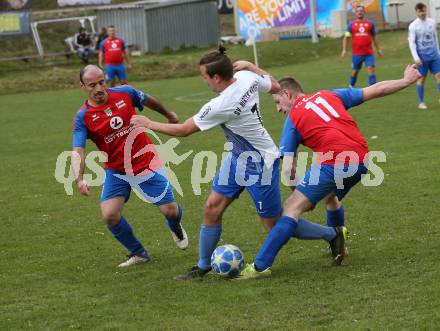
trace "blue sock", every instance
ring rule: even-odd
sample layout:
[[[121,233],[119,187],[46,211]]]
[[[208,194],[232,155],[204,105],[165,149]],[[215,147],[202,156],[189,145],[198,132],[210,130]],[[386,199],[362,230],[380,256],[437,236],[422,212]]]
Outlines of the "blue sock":
[[[424,85],[416,84],[416,88],[419,101],[419,103],[423,103],[424,101]]]
[[[440,91],[440,83],[437,83],[437,90]]]
[[[276,256],[280,250],[296,232],[298,224],[297,224],[296,220],[287,216],[281,216],[275,224],[271,230],[259,252],[254,262],[254,265],[257,271],[262,271],[273,265]]]
[[[341,207],[337,210],[332,211],[326,210],[327,220],[327,226],[332,227],[338,227],[343,226],[345,225],[344,212],[344,208],[342,204]]]
[[[375,84],[376,82],[376,75],[374,74],[370,74],[372,75],[368,75],[368,82],[370,86]]]
[[[132,254],[138,254],[147,253],[142,245],[134,235],[130,224],[126,221],[124,217],[121,217],[120,221],[115,225],[109,225],[107,226],[117,240]]]
[[[220,239],[221,234],[222,230],[222,226],[212,226],[202,225],[200,232],[199,254],[199,258],[198,267],[201,269],[207,270],[211,268],[211,256],[216,247]]]
[[[355,76],[351,76],[350,74],[350,77],[349,82],[350,86],[354,87],[356,83],[357,79],[357,77]]]
[[[300,219],[298,223],[296,231],[293,237],[297,237],[299,239],[314,240],[323,239],[327,241],[330,241],[335,238],[336,234],[335,230],[331,227],[323,226],[309,221],[304,219]]]
[[[171,219],[167,218],[166,221],[168,226],[171,231],[176,232],[180,223],[180,221],[182,217],[182,209],[179,204],[178,209],[178,214],[176,219]]]

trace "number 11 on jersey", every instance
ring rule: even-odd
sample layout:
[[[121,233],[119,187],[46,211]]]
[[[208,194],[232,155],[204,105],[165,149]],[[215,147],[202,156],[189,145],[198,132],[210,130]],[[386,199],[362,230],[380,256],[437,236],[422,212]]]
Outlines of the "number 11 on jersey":
[[[317,97],[314,102],[310,101],[307,102],[305,108],[313,111],[321,118],[326,122],[329,122],[331,119],[331,117],[325,113],[325,111],[318,105],[322,105],[325,110],[329,113],[335,118],[339,118],[340,116],[336,111],[326,100],[321,97]]]

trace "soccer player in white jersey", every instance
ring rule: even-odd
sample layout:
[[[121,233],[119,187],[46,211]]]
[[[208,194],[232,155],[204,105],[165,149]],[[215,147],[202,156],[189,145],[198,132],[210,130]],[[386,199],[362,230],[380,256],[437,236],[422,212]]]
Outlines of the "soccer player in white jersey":
[[[417,3],[415,9],[417,17],[409,26],[409,45],[412,55],[420,73],[422,76],[418,81],[416,86],[419,104],[419,109],[427,109],[424,99],[424,86],[428,70],[435,76],[437,84],[437,88],[440,92],[440,54],[437,33],[436,22],[431,18],[427,17],[427,8],[425,4],[421,3]]]
[[[200,72],[207,85],[219,95],[204,105],[198,113],[181,124],[170,124],[154,122],[143,116],[133,116],[131,122],[137,127],[145,127],[152,130],[174,136],[188,136],[199,131],[204,131],[218,126],[222,127],[231,148],[228,157],[224,159],[212,185],[212,190],[206,202],[203,221],[200,232],[199,255],[198,264],[190,268],[186,273],[176,277],[177,280],[201,278],[211,270],[210,258],[219,241],[222,230],[222,216],[227,207],[246,189],[251,196],[265,229],[270,230],[282,211],[279,183],[279,151],[263,124],[260,113],[259,93],[266,92],[273,94],[281,91],[278,82],[265,72],[247,61],[238,61],[233,64],[224,52],[225,48],[221,47],[218,51],[207,54],[200,60]],[[330,240],[334,239],[334,229],[313,224],[319,233],[320,239]],[[233,75],[233,69],[239,71]]]

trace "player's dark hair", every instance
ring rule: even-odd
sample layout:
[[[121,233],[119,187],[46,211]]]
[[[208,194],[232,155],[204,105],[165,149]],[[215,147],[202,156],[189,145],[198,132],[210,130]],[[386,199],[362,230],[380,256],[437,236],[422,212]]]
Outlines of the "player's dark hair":
[[[83,78],[86,72],[89,68],[93,66],[93,67],[97,67],[98,68],[104,73],[104,72],[103,68],[98,65],[87,65],[81,69],[80,72],[79,79],[80,77],[80,82],[84,84],[84,82]]]
[[[298,81],[291,77],[284,77],[278,81],[280,85],[281,89],[286,89],[291,90],[298,93],[304,93],[304,91],[302,87]]]
[[[231,79],[233,76],[233,65],[229,57],[225,53],[227,49],[220,45],[218,50],[204,55],[200,61],[199,65],[205,65],[207,74],[212,78],[215,74],[219,75],[222,79]]]
[[[415,5],[415,9],[416,11],[418,10],[422,10],[426,8],[426,5],[423,3],[420,2]]]
[[[106,28],[108,29],[111,28],[115,28],[115,25],[110,25]]]

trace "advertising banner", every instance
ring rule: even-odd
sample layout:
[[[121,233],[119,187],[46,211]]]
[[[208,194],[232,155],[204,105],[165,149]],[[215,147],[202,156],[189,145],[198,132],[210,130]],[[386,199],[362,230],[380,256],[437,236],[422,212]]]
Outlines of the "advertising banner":
[[[24,35],[29,33],[29,16],[27,11],[25,12],[0,12],[0,36],[15,35]]]
[[[261,40],[261,30],[267,28],[287,27],[298,26],[311,26],[310,11],[310,0],[236,0],[236,10],[237,12],[240,36],[246,39],[254,36],[256,40]],[[339,1],[327,0],[316,0],[316,7],[318,26],[331,27],[331,14],[333,10],[339,9]]]
[[[348,6],[347,6],[349,11],[353,11],[353,8],[359,5],[360,5],[364,6],[367,13],[375,13],[381,10],[381,0],[349,0],[348,2]]]
[[[217,0],[219,12],[221,14],[231,14],[233,11],[233,0]]]

